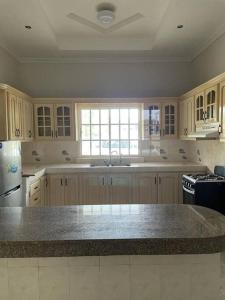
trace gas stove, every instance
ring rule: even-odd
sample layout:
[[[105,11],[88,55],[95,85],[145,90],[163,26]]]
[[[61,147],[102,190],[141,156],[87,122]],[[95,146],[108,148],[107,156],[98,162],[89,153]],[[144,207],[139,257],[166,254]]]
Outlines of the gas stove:
[[[214,174],[193,174],[183,175],[182,178],[184,204],[192,204],[204,206],[214,209],[224,214],[225,214],[225,166],[216,166],[214,170]]]
[[[192,175],[193,174],[189,174],[187,175],[183,175],[183,180],[189,181],[193,183],[214,182],[225,182],[225,177],[215,174],[205,174],[207,175],[202,174],[198,174]]]

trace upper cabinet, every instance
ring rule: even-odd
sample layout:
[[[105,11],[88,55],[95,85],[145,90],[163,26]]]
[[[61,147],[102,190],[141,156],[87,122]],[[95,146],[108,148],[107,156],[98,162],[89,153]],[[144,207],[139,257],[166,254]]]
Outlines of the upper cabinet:
[[[74,139],[74,128],[75,124],[73,108],[73,104],[34,104],[35,120],[35,135],[36,139],[45,140],[53,139],[56,140],[70,140]]]
[[[179,122],[179,135],[181,139],[188,139],[189,135],[194,132],[195,128],[194,123],[194,97],[190,97],[181,101],[180,100],[179,113],[180,111],[179,117],[180,115]]]
[[[218,85],[213,85],[215,86],[210,87],[195,95],[195,121],[196,127],[202,126],[202,124],[209,123],[215,123],[219,122],[219,100]]]
[[[33,139],[33,106],[31,102],[29,97],[23,93],[17,90],[6,85],[2,85],[0,88],[0,104],[1,108],[0,115],[0,140],[12,140],[27,141]]]
[[[177,102],[166,102],[164,103],[149,103],[144,105],[144,138],[169,139],[177,137]]]

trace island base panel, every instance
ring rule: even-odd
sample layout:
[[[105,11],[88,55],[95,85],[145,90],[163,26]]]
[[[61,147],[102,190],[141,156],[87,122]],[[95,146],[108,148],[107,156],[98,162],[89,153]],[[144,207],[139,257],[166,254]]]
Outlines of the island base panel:
[[[221,272],[221,254],[204,254],[202,255],[170,255],[120,256],[63,257],[55,258],[51,257],[43,258],[4,258],[0,259],[0,299],[9,300],[27,299],[38,300],[52,300],[58,299],[71,300],[75,299],[84,300],[108,300],[112,299],[125,300],[144,300],[148,299],[161,300],[172,300],[176,299],[189,300],[213,300],[220,299],[220,288],[222,283]]]

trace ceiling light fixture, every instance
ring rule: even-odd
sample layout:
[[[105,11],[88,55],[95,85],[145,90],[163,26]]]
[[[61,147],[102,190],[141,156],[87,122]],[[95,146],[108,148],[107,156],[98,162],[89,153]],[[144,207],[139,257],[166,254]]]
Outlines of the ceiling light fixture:
[[[27,30],[31,30],[33,28],[29,25],[25,25],[25,27]]]
[[[179,29],[181,29],[185,26],[181,24],[177,25],[178,30]]]
[[[101,3],[97,8],[97,18],[101,24],[106,25],[110,25],[115,19],[115,8],[112,4],[106,3]]]

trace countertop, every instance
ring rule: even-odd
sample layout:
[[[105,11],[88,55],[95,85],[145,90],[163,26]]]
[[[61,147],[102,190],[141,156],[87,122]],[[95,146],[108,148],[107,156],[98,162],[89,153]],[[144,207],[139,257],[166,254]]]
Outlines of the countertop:
[[[188,162],[184,163],[178,162],[151,162],[147,163],[132,163],[131,166],[116,166],[110,167],[102,166],[90,167],[90,164],[51,164],[47,165],[47,164],[43,165],[27,164],[23,165],[23,177],[36,176],[41,176],[44,174],[70,173],[94,172],[94,173],[98,172],[100,173],[127,172],[125,173],[132,172],[206,172],[208,167],[195,163]]]
[[[0,257],[39,257],[82,256],[125,255],[200,254],[221,252],[225,250],[225,217],[217,212],[203,207],[185,205],[141,204],[139,205],[96,205],[72,206],[45,208],[0,208]]]

